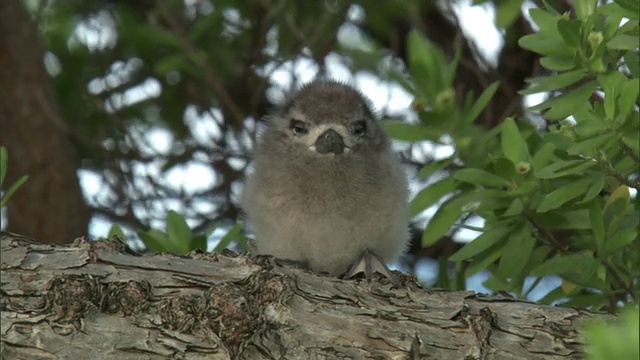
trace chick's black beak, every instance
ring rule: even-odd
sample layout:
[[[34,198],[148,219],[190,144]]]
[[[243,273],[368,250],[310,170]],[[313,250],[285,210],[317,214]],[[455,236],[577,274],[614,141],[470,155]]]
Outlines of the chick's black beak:
[[[345,144],[341,135],[335,131],[330,129],[320,135],[317,139],[314,144],[317,152],[321,154],[334,153],[332,154],[338,155],[342,154],[345,148]]]

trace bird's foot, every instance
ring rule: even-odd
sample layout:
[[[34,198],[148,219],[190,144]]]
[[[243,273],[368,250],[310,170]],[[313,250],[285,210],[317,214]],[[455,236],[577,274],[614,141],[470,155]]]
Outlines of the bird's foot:
[[[370,282],[374,272],[377,272],[388,278],[395,286],[399,286],[400,283],[383,261],[380,256],[368,250],[365,250],[360,257],[352,266],[342,278],[349,279],[360,273],[364,273],[366,280]]]

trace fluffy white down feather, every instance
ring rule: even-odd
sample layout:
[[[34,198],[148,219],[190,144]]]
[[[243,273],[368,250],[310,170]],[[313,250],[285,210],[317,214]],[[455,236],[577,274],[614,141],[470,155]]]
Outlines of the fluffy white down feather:
[[[351,86],[333,81],[315,81],[300,89],[287,104],[272,115],[255,152],[254,171],[247,179],[243,195],[242,206],[256,237],[257,253],[272,255],[278,258],[306,263],[313,271],[337,275],[346,271],[366,249],[374,253],[387,262],[397,259],[405,249],[408,238],[408,186],[404,171],[390,146],[390,142],[373,114],[366,98]],[[314,145],[319,135],[330,129],[338,133],[344,141],[345,151],[337,155],[331,153],[319,154]]]

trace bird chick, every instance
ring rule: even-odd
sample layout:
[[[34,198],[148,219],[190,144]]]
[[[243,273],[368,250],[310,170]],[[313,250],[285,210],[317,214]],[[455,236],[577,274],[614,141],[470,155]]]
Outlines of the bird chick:
[[[397,259],[405,249],[408,236],[408,185],[403,169],[391,148],[390,141],[375,117],[368,100],[358,91],[346,84],[327,80],[316,80],[300,89],[284,106],[271,115],[255,153],[254,171],[245,184],[242,205],[255,234],[257,253],[304,264],[315,272],[337,275],[347,272],[347,278],[363,271],[369,280],[373,271],[379,271],[394,281],[393,277],[384,263]]]

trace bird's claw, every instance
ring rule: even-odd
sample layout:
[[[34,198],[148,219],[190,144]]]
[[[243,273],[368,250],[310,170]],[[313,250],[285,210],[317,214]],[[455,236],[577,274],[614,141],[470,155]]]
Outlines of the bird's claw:
[[[388,278],[395,286],[401,285],[397,279],[386,265],[384,261],[376,254],[368,250],[365,250],[360,257],[345,274],[342,278],[349,279],[360,273],[364,273],[366,280],[370,282],[374,272],[377,272]]]

